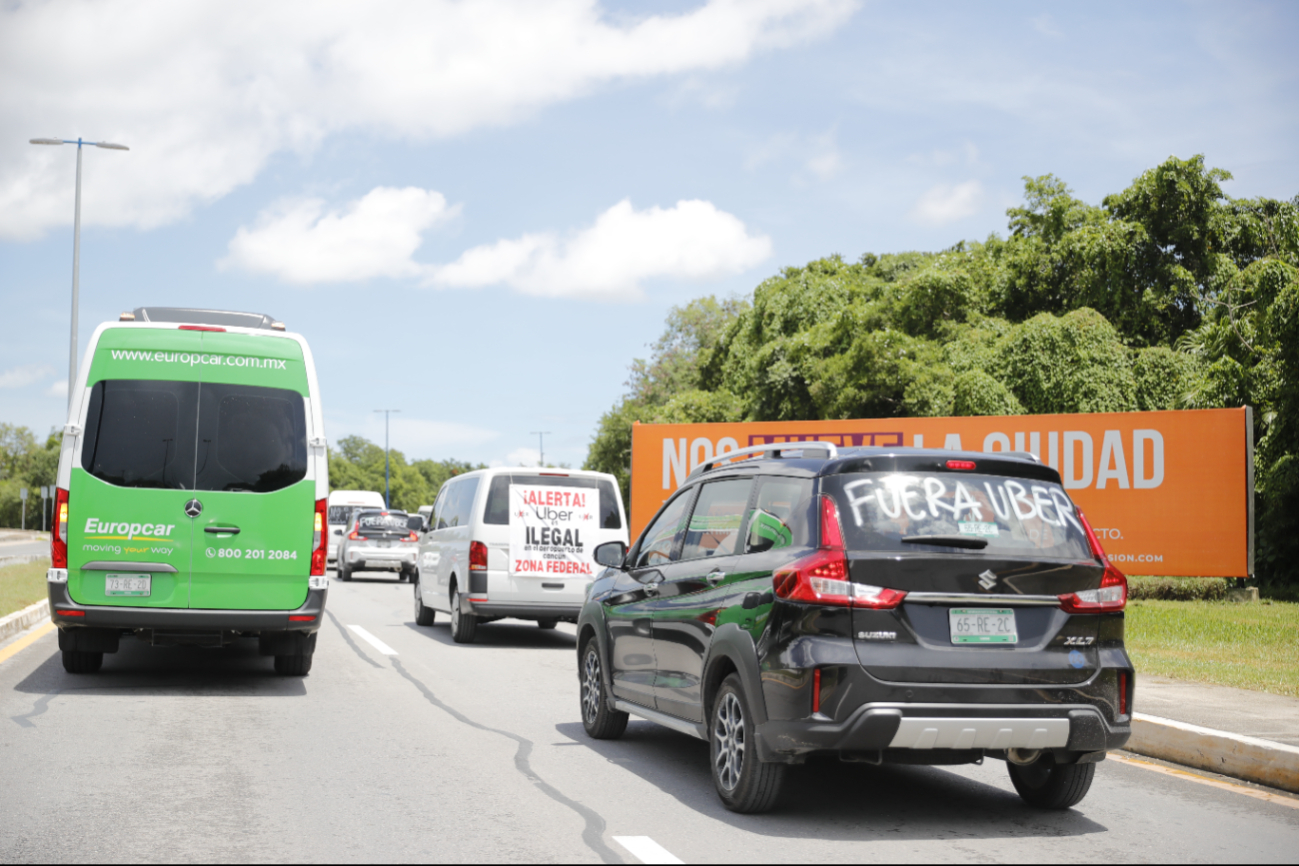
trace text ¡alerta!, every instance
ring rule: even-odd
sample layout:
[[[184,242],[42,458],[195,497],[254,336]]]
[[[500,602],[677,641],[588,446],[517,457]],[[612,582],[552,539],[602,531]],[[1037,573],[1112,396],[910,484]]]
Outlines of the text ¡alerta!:
[[[137,523],[104,521],[91,516],[86,523],[84,533],[88,535],[96,535],[107,536],[111,535],[122,536],[128,539],[139,537],[169,536],[175,528],[175,524],[153,523]]]
[[[579,508],[585,508],[586,491],[563,491],[551,489],[544,490],[529,490],[524,493],[524,504],[536,506],[549,506]]]

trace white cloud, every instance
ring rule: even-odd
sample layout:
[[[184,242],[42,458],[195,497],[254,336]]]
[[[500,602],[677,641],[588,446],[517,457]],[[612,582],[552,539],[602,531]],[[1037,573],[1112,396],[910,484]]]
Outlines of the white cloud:
[[[47,378],[55,373],[51,366],[43,364],[30,364],[16,367],[0,372],[0,389],[22,388]],[[66,396],[66,382],[63,389]]]
[[[968,217],[976,213],[983,194],[982,186],[976,179],[955,185],[938,184],[924,193],[916,203],[909,214],[911,218],[919,222],[932,225],[942,225]]]
[[[411,258],[422,242],[422,232],[454,215],[459,208],[449,207],[441,193],[410,187],[401,189],[378,187],[340,211],[325,211],[325,202],[316,198],[283,201],[262,212],[253,228],[240,227],[229,245],[229,254],[219,265],[273,274],[284,280],[300,284],[365,280],[377,277],[409,277],[419,275],[424,268]]]
[[[83,135],[129,144],[131,153],[90,150],[86,156],[85,224],[151,227],[168,223],[252,180],[273,154],[286,150],[307,153],[330,134],[353,129],[391,140],[432,140],[482,127],[515,123],[552,104],[579,97],[611,81],[705,72],[744,62],[756,52],[820,38],[853,15],[858,0],[711,0],[688,12],[610,22],[597,0],[377,0],[362,7],[343,2],[291,2],[124,0],[52,0],[42,3],[4,4],[0,13],[0,127],[13,133],[0,142],[0,237],[30,239],[71,220],[72,155],[69,148],[30,147],[26,137]]]
[[[813,140],[813,151],[805,164],[806,169],[823,181],[831,180],[843,168],[843,159],[833,130]]]
[[[593,225],[564,239],[553,233],[527,235],[472,248],[448,265],[432,268],[429,283],[447,287],[478,287],[503,283],[531,295],[580,297],[608,300],[635,300],[642,296],[642,282],[657,278],[703,280],[741,273],[772,255],[772,241],[765,235],[751,234],[740,219],[701,200],[679,201],[674,207],[637,210],[625,199],[598,216]]]
[[[68,395],[68,381],[65,379],[61,379],[52,383],[45,391],[46,395],[58,397],[66,399]]]
[[[830,180],[842,170],[844,162],[837,140],[836,130],[832,128],[826,132],[816,135],[804,135],[786,132],[773,135],[750,150],[744,162],[745,169],[752,171],[766,164],[782,160],[795,160],[799,167],[793,178],[795,183],[803,183],[806,179],[802,172],[809,172],[821,181]]]

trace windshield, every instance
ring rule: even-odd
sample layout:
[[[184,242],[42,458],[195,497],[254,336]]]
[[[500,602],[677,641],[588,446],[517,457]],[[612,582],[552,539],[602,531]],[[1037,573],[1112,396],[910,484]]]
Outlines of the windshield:
[[[366,506],[348,505],[335,505],[328,508],[328,523],[332,525],[345,525],[357,511],[361,510]]]
[[[1037,480],[973,474],[933,473],[858,473],[825,477],[822,488],[837,501],[848,547],[852,550],[875,550],[1025,556],[1075,560],[1091,559],[1090,547],[1073,504],[1059,484]]]
[[[409,531],[407,524],[408,517],[404,512],[390,511],[385,513],[375,512],[361,514],[357,519],[357,528],[362,531],[399,531],[404,534]]]

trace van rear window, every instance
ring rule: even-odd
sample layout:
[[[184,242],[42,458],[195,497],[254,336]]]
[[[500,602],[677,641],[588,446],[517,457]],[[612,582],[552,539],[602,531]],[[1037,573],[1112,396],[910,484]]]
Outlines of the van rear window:
[[[290,486],[305,478],[307,468],[305,405],[301,395],[289,390],[233,384],[140,380],[102,380],[92,387],[82,452],[82,467],[90,474],[110,484],[122,487],[270,492]]]
[[[834,475],[823,479],[823,490],[836,499],[848,549],[922,553],[945,552],[1037,557],[1074,560],[1091,559],[1090,548],[1073,504],[1060,485],[1034,479],[959,473],[880,473]]]
[[[601,529],[622,529],[622,521],[615,492],[612,483],[606,479],[583,476],[568,476],[529,474],[503,474],[493,477],[488,493],[483,523],[506,526],[509,522],[509,488],[511,484],[589,489],[599,489]]]

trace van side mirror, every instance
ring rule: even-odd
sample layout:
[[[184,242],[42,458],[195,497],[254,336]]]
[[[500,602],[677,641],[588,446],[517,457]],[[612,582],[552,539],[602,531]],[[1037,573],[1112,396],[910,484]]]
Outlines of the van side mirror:
[[[617,568],[622,566],[628,548],[620,541],[602,543],[596,547],[593,553],[595,561],[602,566]]]

